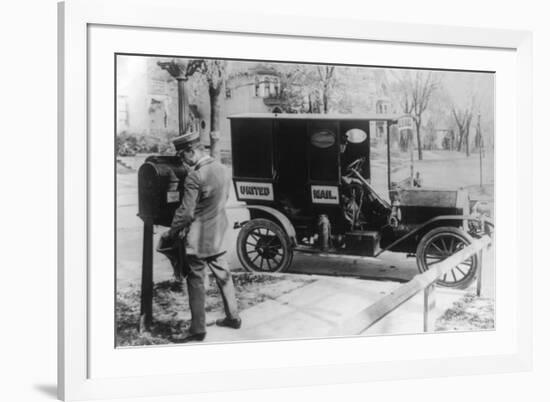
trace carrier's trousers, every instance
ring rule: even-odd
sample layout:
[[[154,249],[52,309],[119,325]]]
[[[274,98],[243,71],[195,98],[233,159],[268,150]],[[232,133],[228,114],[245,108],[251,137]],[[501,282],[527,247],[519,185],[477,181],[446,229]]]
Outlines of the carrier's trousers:
[[[206,333],[205,304],[205,271],[206,265],[210,269],[214,276],[221,293],[226,317],[231,319],[235,319],[239,318],[237,304],[232,276],[225,260],[222,256],[215,258],[199,258],[195,255],[187,255],[189,267],[189,273],[187,277],[187,283],[189,302],[191,313],[191,325],[189,329],[190,333]]]

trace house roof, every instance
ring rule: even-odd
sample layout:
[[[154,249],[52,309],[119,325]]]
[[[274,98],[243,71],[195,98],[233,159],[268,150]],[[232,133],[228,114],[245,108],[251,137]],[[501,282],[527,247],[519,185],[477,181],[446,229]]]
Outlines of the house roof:
[[[259,75],[272,75],[277,76],[281,75],[277,72],[277,70],[270,66],[268,66],[261,64],[259,64],[249,69],[249,71],[254,74]]]

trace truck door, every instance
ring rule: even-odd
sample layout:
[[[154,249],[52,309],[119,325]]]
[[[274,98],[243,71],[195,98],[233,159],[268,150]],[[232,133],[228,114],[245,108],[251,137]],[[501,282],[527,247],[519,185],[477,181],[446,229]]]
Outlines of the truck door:
[[[308,162],[309,194],[313,205],[339,205],[340,201],[339,189],[338,188],[340,181],[340,143],[338,122],[326,120],[308,122]]]

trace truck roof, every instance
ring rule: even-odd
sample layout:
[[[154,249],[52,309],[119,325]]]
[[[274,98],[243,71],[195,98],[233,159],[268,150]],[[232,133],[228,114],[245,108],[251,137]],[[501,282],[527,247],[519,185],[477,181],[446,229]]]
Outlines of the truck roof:
[[[388,113],[384,114],[380,113],[360,114],[333,114],[291,113],[242,113],[228,116],[229,119],[263,119],[286,120],[347,120],[392,121],[396,121],[401,117],[407,116],[404,114]]]

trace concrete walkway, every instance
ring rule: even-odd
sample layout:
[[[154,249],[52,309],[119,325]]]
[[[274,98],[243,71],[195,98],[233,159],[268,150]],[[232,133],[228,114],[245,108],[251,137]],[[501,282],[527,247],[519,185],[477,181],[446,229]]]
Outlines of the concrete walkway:
[[[310,338],[325,337],[345,319],[354,315],[400,285],[399,283],[364,280],[349,278],[331,278],[321,277],[313,283],[277,298],[265,301],[242,312],[243,326],[238,330],[222,328],[212,325],[208,327],[206,342],[216,342]],[[423,331],[423,297],[421,293],[370,328],[364,335],[416,333]],[[464,291],[460,291],[437,288],[435,316],[439,317],[443,312],[464,295]],[[351,336],[356,334],[344,334]]]

